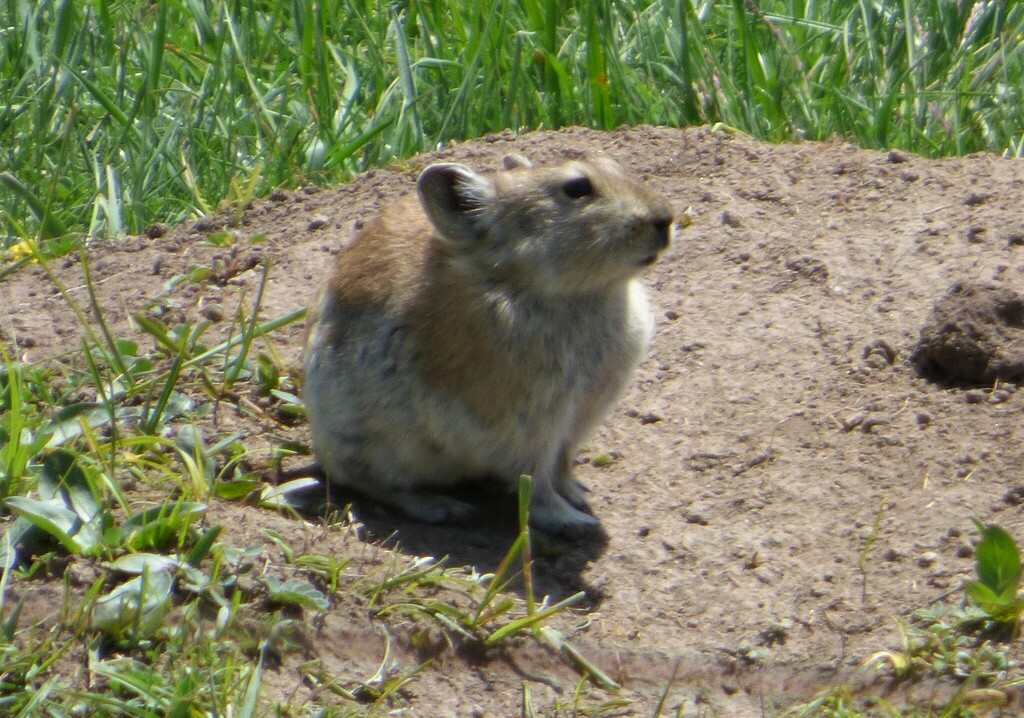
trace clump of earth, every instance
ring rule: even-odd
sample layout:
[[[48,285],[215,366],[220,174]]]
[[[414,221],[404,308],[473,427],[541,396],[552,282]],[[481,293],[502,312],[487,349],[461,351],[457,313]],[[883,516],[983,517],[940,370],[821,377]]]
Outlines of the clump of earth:
[[[922,373],[942,378],[982,384],[1015,380],[1024,375],[1024,299],[1013,289],[1003,286],[958,282],[939,300],[922,328],[921,337],[912,356]]]
[[[649,715],[678,666],[665,706],[689,716],[709,701],[723,716],[761,716],[762,706],[807,698],[830,683],[873,681],[860,667],[875,651],[899,645],[896,619],[935,604],[961,601],[961,580],[973,572],[974,517],[1024,538],[1020,493],[1024,493],[1022,290],[1024,271],[1024,164],[988,154],[939,160],[861,150],[839,141],[773,146],[712,130],[640,127],[608,133],[579,129],[521,135],[503,134],[458,144],[330,190],[279,191],[249,208],[233,228],[226,214],[120,242],[95,242],[89,249],[90,266],[105,318],[117,335],[131,335],[130,314],[158,306],[166,322],[210,320],[226,333],[239,306],[250,307],[267,262],[271,268],[259,315],[267,320],[308,304],[355,226],[413,187],[418,169],[435,160],[458,161],[480,170],[498,169],[509,151],[544,164],[583,154],[608,154],[692,215],[672,251],[644,274],[659,325],[651,351],[623,400],[580,455],[578,470],[605,535],[596,540],[552,545],[537,557],[537,593],[558,599],[583,590],[586,609],[553,622],[587,657],[620,683],[638,715]],[[225,537],[245,543],[267,528],[357,563],[368,557],[367,544],[390,537],[384,552],[437,556],[493,570],[510,543],[510,528],[423,526],[357,500],[358,538],[240,504],[215,504],[208,520],[226,525]],[[578,677],[561,658],[526,642],[485,660],[447,652],[407,687],[403,699],[417,713],[508,716],[520,712],[521,682],[530,679],[535,708],[571,701]],[[71,360],[80,345],[78,325],[39,269],[25,269],[0,282],[1,339],[25,361]],[[308,648],[329,669],[347,675],[374,675],[387,640],[356,612],[329,613]],[[307,429],[221,409],[214,432],[242,431],[254,446],[309,439]],[[287,661],[264,678],[270,689],[299,700],[309,689]],[[269,337],[274,350],[297,368],[303,327],[294,325]],[[88,306],[75,258],[53,266],[83,306]],[[211,268],[204,281],[168,283],[196,266]],[[238,236],[231,249],[210,245],[210,234],[227,230]],[[394,655],[415,666],[415,649],[399,635]]]

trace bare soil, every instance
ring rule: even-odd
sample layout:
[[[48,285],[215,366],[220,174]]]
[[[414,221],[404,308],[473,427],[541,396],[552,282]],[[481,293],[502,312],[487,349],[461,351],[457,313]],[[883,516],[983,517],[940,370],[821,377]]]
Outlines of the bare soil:
[[[582,153],[607,153],[693,215],[673,251],[645,274],[659,326],[653,346],[627,395],[581,456],[578,470],[605,535],[579,544],[546,544],[537,559],[538,591],[557,599],[583,589],[589,611],[555,620],[584,654],[623,684],[624,714],[649,715],[678,664],[665,707],[690,716],[713,705],[720,716],[755,716],[839,681],[870,681],[857,667],[874,651],[898,645],[895,619],[938,601],[958,602],[962,577],[972,572],[973,516],[1024,538],[1022,437],[1024,326],[1018,294],[1024,273],[1024,164],[990,155],[938,160],[860,150],[841,142],[773,146],[705,129],[643,128],[606,133],[585,130],[494,136],[459,144],[330,190],[281,191],[247,209],[238,227],[228,227],[229,213],[120,243],[96,242],[88,258],[104,317],[118,335],[129,336],[131,313],[159,306],[165,320],[213,318],[225,332],[240,305],[251,306],[265,263],[272,262],[260,318],[278,317],[309,302],[354,226],[414,184],[417,170],[434,160],[459,161],[481,170],[497,169],[508,151],[544,164]],[[355,562],[382,562],[395,554],[449,556],[451,564],[493,569],[513,538],[511,515],[468,527],[426,527],[357,503],[362,532],[347,532],[236,504],[216,505],[209,516],[242,544],[268,528]],[[531,681],[533,705],[543,713],[571,700],[579,677],[558,657],[525,640],[483,658],[436,647],[434,667],[409,684],[403,699],[413,715],[512,715],[520,713],[523,680]],[[0,282],[0,337],[26,361],[75,362],[81,328],[42,270],[30,267]],[[309,651],[338,674],[371,676],[382,658],[385,640],[357,610],[331,611],[309,638]],[[245,431],[254,446],[309,439],[305,429],[221,408],[216,431]],[[267,676],[271,689],[300,702],[310,689],[287,663]],[[294,325],[269,337],[274,350],[297,368],[303,327]],[[53,265],[80,303],[87,307],[79,262],[71,257]],[[213,268],[211,277],[167,290],[164,283],[194,266]],[[244,238],[231,249],[212,247],[204,239],[227,228]],[[395,654],[409,665],[423,657],[400,633]]]

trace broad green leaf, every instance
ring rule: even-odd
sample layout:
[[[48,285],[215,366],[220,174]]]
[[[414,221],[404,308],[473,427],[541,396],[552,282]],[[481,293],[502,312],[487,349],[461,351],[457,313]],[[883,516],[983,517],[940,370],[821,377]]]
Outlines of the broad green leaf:
[[[101,510],[89,480],[77,461],[76,455],[66,450],[56,450],[48,454],[44,460],[39,482],[39,494],[45,499],[60,497],[65,500],[67,507],[73,509],[83,522],[92,522]]]
[[[274,389],[269,393],[273,396],[286,403],[298,405],[302,403],[298,396],[293,393],[288,392],[278,389]]]
[[[47,449],[62,446],[83,433],[83,423],[93,429],[110,424],[112,419],[116,421],[137,417],[140,413],[138,407],[121,407],[114,411],[113,418],[109,408],[102,404],[88,402],[70,406],[55,415],[51,423],[44,426],[44,430],[49,433],[49,438],[46,444]]]
[[[180,560],[174,557],[163,555],[143,552],[124,555],[113,561],[106,564],[111,569],[124,573],[135,575],[141,575],[147,570],[152,574],[159,571],[174,571],[181,565]]]
[[[140,637],[154,636],[163,625],[171,606],[173,579],[169,571],[147,572],[128,581],[97,600],[92,609],[91,620],[93,627],[112,635],[120,635],[130,632]]]
[[[215,496],[224,500],[235,501],[244,499],[265,485],[262,481],[249,479],[235,480],[215,483],[213,491]]]
[[[44,501],[19,496],[6,499],[6,504],[11,510],[54,538],[67,550],[73,554],[92,553],[101,545],[101,535],[93,524],[84,524],[76,513],[68,509],[60,499]]]
[[[173,576],[179,576],[183,588],[197,592],[209,585],[209,580],[202,572],[185,562],[180,557],[149,553],[136,553],[126,555],[104,565],[110,569],[131,575],[141,576],[147,573],[154,575],[158,572],[165,572]]]
[[[1001,527],[994,525],[981,527],[982,539],[975,550],[977,574],[980,580],[998,596],[1012,589],[1015,596],[1020,583],[1022,572],[1022,565],[1019,551],[1012,537]]]
[[[10,524],[0,541],[0,570],[5,570],[18,564],[17,548],[19,544],[28,539],[32,533],[40,530],[25,518],[20,516]]]
[[[997,598],[998,602],[1005,605],[1010,605],[1018,601],[1017,600],[1018,586],[1014,585],[1009,585]]]
[[[964,589],[969,599],[986,613],[992,615],[993,611],[998,611],[1001,604],[998,597],[989,587],[978,581],[964,581]]]
[[[329,603],[322,593],[307,581],[292,578],[282,583],[272,576],[268,576],[263,579],[269,593],[269,597],[273,602],[292,605],[323,611],[329,608]]]
[[[303,478],[290,481],[280,485],[266,488],[260,495],[260,505],[269,508],[305,508],[309,503],[309,496],[303,496],[301,492],[322,485],[318,479],[310,478]]]

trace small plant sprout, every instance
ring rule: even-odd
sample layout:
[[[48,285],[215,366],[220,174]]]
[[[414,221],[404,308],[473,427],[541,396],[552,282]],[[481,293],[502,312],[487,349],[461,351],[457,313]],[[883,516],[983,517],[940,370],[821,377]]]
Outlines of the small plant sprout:
[[[982,537],[975,550],[977,580],[964,582],[964,590],[971,602],[985,613],[988,618],[995,626],[1014,638],[1019,634],[1021,617],[1024,612],[1024,601],[1019,596],[1022,573],[1021,557],[1016,543],[1007,531],[996,525],[985,525],[975,521]]]

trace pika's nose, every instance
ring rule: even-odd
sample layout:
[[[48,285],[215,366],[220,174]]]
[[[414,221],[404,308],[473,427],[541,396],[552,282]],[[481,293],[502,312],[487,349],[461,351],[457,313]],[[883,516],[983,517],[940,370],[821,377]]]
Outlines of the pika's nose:
[[[657,246],[659,250],[665,248],[669,245],[671,236],[671,228],[674,221],[673,217],[669,215],[663,215],[652,218],[651,223],[655,231]]]

